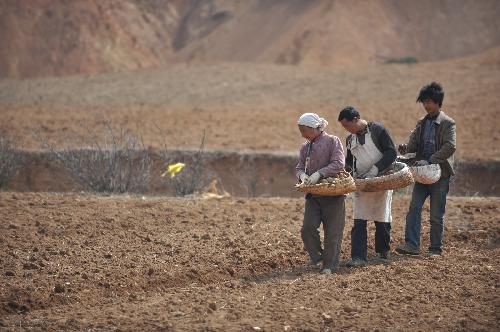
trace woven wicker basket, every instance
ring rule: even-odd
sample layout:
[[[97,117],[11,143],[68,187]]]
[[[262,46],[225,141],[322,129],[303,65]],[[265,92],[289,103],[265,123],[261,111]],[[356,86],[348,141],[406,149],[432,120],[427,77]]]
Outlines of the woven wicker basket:
[[[317,195],[328,196],[337,196],[346,194],[352,192],[356,191],[356,188],[354,180],[350,174],[342,170],[341,172],[331,177],[324,179],[319,183],[314,185],[296,184],[295,187],[299,192],[309,193]]]
[[[431,165],[419,166],[411,166],[410,169],[415,182],[418,182],[424,184],[432,184],[436,182],[440,179],[441,175],[441,169],[439,164],[429,164]]]
[[[355,183],[358,191],[365,191],[369,192],[391,190],[403,188],[413,183],[413,178],[411,172],[409,168],[406,164],[399,162],[395,162],[391,168],[390,174],[380,176],[372,178],[364,179],[355,179]]]

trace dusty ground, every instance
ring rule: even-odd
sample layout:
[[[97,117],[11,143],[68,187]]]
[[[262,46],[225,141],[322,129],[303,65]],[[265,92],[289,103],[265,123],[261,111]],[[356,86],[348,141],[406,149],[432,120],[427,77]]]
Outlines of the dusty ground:
[[[0,253],[0,330],[260,330],[270,331],[289,330],[463,330],[496,331],[500,322],[499,309],[500,264],[499,260],[500,224],[498,219],[500,198],[450,198],[447,208],[445,257],[431,259],[426,257],[410,258],[395,255],[389,265],[373,265],[353,270],[342,267],[338,274],[327,276],[303,268],[306,257],[299,234],[304,200],[276,198],[204,200],[191,198],[117,197],[69,194],[0,193],[0,243],[3,249]],[[393,241],[398,244],[403,238],[403,220],[409,198],[398,196],[393,203]],[[344,232],[342,265],[348,257],[351,216],[348,212],[348,223]],[[424,223],[423,248],[428,244],[428,224]],[[370,228],[370,252],[373,256],[373,228]]]
[[[169,148],[199,147],[204,130],[206,134],[205,147],[215,149],[243,149],[296,152],[302,140],[296,127],[297,118],[304,112],[317,112],[329,120],[328,132],[344,138],[347,132],[337,123],[338,112],[347,105],[355,105],[366,119],[382,122],[390,129],[396,143],[404,142],[420,116],[424,115],[423,108],[414,102],[421,86],[435,80],[443,84],[446,92],[443,109],[457,121],[458,159],[497,159],[500,154],[500,135],[497,118],[500,99],[500,47],[479,55],[453,60],[407,65],[385,65],[344,69],[245,64],[225,64],[210,66],[179,66],[168,69],[131,72],[127,73],[26,80],[0,80],[0,112],[2,119],[0,126],[18,138],[25,148],[40,149],[40,143],[33,134],[38,131],[43,136],[62,145],[70,143],[77,144],[79,139],[90,136],[87,127],[97,131],[105,121],[142,135],[146,144],[158,147],[162,141],[157,126],[164,130]]]

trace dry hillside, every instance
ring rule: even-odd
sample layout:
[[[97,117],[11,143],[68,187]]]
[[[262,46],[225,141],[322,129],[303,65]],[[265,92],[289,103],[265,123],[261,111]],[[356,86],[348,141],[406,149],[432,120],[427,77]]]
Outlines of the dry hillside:
[[[441,81],[446,91],[443,109],[457,121],[458,141],[457,159],[497,159],[500,154],[500,134],[497,121],[500,99],[500,47],[477,55],[458,59],[407,65],[385,65],[343,69],[324,68],[311,66],[288,66],[245,64],[225,64],[205,66],[190,66],[180,65],[160,70],[143,70],[134,72],[26,80],[6,79],[0,81],[0,108],[3,120],[1,126],[17,137],[24,147],[38,149],[40,145],[32,134],[38,129],[46,137],[62,144],[89,134],[82,125],[98,128],[108,121],[129,130],[141,132],[147,144],[158,147],[160,139],[156,125],[166,131],[169,147],[195,148],[199,146],[203,131],[207,132],[205,146],[211,149],[240,149],[296,151],[302,141],[295,123],[302,112],[313,111],[325,116],[330,122],[327,131],[343,138],[347,134],[336,121],[339,110],[346,105],[355,105],[366,119],[382,122],[389,128],[396,142],[405,140],[419,117],[423,116],[423,108],[414,102],[421,86],[433,80]]]
[[[410,56],[422,61],[436,60],[475,54],[500,44],[500,2],[492,0],[475,1],[471,0],[375,0],[371,1],[295,0],[204,0],[136,1],[130,0],[84,1],[45,0],[31,1],[0,0],[0,77],[33,77],[114,71],[164,66],[177,62],[186,63],[243,62],[301,64],[314,64],[338,66],[380,63],[388,59]]]

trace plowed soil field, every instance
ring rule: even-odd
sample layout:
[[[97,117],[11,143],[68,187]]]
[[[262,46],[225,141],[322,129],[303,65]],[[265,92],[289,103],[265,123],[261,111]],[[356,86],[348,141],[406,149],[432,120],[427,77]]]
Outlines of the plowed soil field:
[[[0,196],[1,223],[0,230],[0,330],[75,330],[98,331],[123,330],[284,331],[351,330],[366,331],[400,330],[417,331],[450,330],[497,330],[499,325],[500,247],[499,198],[448,198],[444,257],[428,258],[425,249],[428,244],[428,205],[424,210],[422,256],[409,258],[393,254],[390,264],[377,264],[372,260],[367,267],[352,269],[344,267],[350,252],[351,202],[348,198],[341,267],[337,274],[321,275],[315,268],[305,268],[307,258],[300,237],[304,200],[291,198],[218,199],[30,193],[2,192]],[[404,218],[409,202],[407,196],[396,196],[393,203],[393,244],[401,243],[404,236]],[[373,229],[369,227],[369,257],[373,258]]]

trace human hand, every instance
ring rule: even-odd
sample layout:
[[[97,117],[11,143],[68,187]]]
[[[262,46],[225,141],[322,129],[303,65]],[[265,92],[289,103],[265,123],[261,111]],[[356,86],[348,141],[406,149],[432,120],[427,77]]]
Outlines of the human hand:
[[[364,174],[364,178],[372,178],[377,176],[378,174],[378,170],[377,166],[374,165],[368,172]]]
[[[304,172],[302,172],[299,174],[299,178],[302,183],[304,183],[308,180],[309,176]]]
[[[425,160],[419,160],[415,162],[415,166],[423,166],[430,165],[428,164],[430,163]]]
[[[316,184],[319,180],[321,176],[322,175],[318,172],[316,172],[314,173],[308,177],[306,184],[311,185]]]
[[[399,143],[398,150],[402,156],[403,155],[406,154],[408,149],[408,145],[406,144],[400,144]]]

